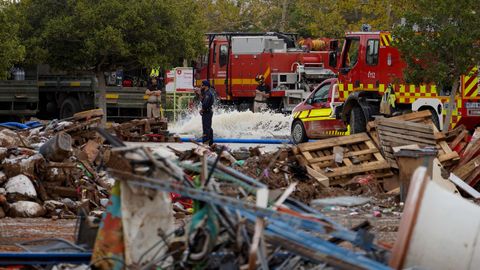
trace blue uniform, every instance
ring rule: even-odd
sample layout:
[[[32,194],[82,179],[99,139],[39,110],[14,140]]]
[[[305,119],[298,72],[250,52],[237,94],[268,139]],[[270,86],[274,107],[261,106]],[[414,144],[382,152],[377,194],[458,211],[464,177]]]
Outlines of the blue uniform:
[[[212,124],[213,112],[212,108],[214,103],[214,98],[213,89],[210,88],[207,90],[202,91],[202,120],[203,136],[203,140],[202,138],[203,143],[207,143],[212,146],[213,140],[213,133]]]

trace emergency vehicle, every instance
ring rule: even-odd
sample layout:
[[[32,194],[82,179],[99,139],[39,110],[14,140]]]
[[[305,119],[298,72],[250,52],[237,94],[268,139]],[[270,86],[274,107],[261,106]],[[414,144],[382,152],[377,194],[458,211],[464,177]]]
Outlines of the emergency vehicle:
[[[207,34],[208,40],[208,53],[196,65],[196,74],[197,86],[203,79],[209,79],[222,103],[233,104],[243,109],[250,108],[253,101],[257,84],[254,78],[258,75],[263,75],[266,83],[270,86],[271,92],[269,104],[273,108],[280,108],[284,111],[290,111],[309,94],[313,84],[317,84],[327,78],[335,77],[336,53],[329,51],[309,51],[305,49],[298,48],[296,44],[296,36],[292,34],[269,32],[271,33],[213,33]]]
[[[308,107],[308,99],[297,106],[293,112],[292,135],[297,142],[306,140],[310,134],[308,132],[309,127],[313,126],[324,135],[339,135],[344,134],[346,126],[333,126],[329,124],[329,119],[342,119],[349,127],[349,131],[356,133],[365,131],[367,121],[372,120],[375,115],[388,115],[380,110],[381,103],[386,104],[391,108],[391,114],[401,113],[411,111],[430,110],[432,114],[432,119],[439,129],[443,129],[443,119],[448,107],[450,89],[444,89],[432,84],[422,84],[418,85],[406,84],[402,74],[407,65],[401,58],[399,50],[392,46],[393,39],[389,32],[348,32],[345,39],[343,47],[337,58],[338,82],[329,95],[326,107],[330,108],[330,115],[326,117],[327,111]],[[478,67],[473,67],[467,74],[461,77],[461,86],[456,96],[452,116],[451,127],[462,124],[471,130],[480,125],[480,104]],[[306,123],[312,121],[318,121],[318,123]]]

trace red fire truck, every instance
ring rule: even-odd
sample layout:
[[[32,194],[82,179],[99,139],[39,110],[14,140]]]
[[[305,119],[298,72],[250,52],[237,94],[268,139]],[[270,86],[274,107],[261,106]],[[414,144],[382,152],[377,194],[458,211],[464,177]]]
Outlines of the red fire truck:
[[[213,33],[207,34],[208,40],[208,53],[196,65],[196,72],[197,86],[201,80],[208,79],[216,90],[220,100],[224,103],[236,105],[244,109],[249,108],[253,101],[257,84],[255,77],[262,74],[272,90],[269,101],[271,108],[279,108],[285,111],[290,111],[310,93],[313,84],[317,84],[327,78],[335,76],[336,53],[329,51],[310,51],[297,47],[295,34],[277,33],[271,33]],[[329,42],[334,46],[335,40]]]
[[[317,114],[318,108],[309,103],[313,98],[301,103],[293,112],[292,133],[296,134],[297,141],[304,141],[309,134],[304,134],[311,126],[316,130],[323,130],[316,137],[329,134],[340,135],[345,133],[346,125],[330,125],[333,119],[342,119],[349,127],[352,134],[365,131],[367,121],[372,120],[375,115],[386,114],[380,110],[382,99],[391,107],[391,113],[401,113],[408,111],[430,110],[435,124],[442,130],[443,118],[448,108],[450,89],[430,84],[411,85],[404,82],[403,71],[406,67],[406,63],[402,60],[398,49],[392,46],[392,36],[387,32],[348,32],[346,36],[342,51],[333,59],[337,59],[338,83],[335,83],[334,91],[325,91],[326,96],[321,100],[330,104],[322,104],[322,117],[316,118],[311,115]],[[470,130],[480,126],[480,104],[478,68],[474,66],[466,75],[461,77],[461,87],[456,96],[450,128],[463,123]],[[319,123],[307,123],[315,120]],[[337,47],[330,48],[336,52]],[[317,96],[313,92],[312,97]],[[318,96],[322,96],[319,91]],[[388,94],[388,99],[384,98]],[[326,109],[330,109],[329,114]]]

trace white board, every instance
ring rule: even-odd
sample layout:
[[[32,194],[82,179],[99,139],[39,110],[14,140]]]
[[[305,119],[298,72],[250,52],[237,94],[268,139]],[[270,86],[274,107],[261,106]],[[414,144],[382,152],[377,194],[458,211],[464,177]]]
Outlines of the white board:
[[[189,67],[178,67],[180,68],[175,68],[175,90],[178,91],[190,91],[194,89],[193,82],[194,84],[194,79],[193,81],[194,75],[193,68]]]

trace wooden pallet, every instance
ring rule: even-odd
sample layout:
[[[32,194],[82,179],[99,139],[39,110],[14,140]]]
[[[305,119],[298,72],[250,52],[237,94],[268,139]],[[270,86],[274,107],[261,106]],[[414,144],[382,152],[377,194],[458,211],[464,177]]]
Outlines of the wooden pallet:
[[[309,143],[299,144],[296,150],[301,157],[302,162],[329,178],[332,184],[340,184],[351,179],[353,176],[361,174],[375,174],[379,178],[391,175],[390,168],[388,163],[366,133],[361,133],[348,136],[331,138]],[[343,157],[340,163],[335,162],[335,157],[334,148],[343,150]]]
[[[402,146],[416,144],[420,147],[435,147],[438,151],[438,159],[445,167],[449,167],[459,161],[458,152],[452,151],[445,139],[445,135],[437,130],[431,119],[431,111],[420,111],[389,118],[380,118],[368,123],[367,129],[375,142],[393,168],[399,168],[393,155],[392,147]]]

